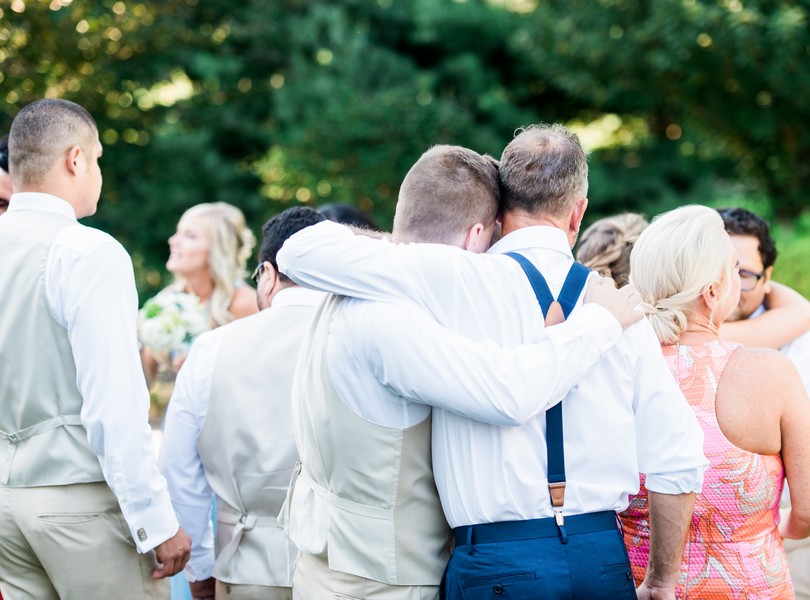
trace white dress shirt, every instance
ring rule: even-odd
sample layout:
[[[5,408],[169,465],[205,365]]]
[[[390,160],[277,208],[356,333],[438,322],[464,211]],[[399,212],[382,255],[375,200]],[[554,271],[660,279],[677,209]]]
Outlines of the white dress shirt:
[[[370,422],[387,427],[405,429],[425,420],[432,406],[494,425],[518,427],[561,400],[565,395],[622,336],[619,322],[601,308],[583,310],[564,327],[555,327],[536,343],[511,347],[502,347],[490,341],[474,341],[439,325],[425,310],[404,304],[345,298],[337,308],[330,325],[327,358],[332,384],[343,402],[356,414]]]
[[[179,522],[192,540],[191,557],[184,571],[189,582],[211,578],[215,560],[211,513],[214,494],[207,481],[197,446],[197,442],[207,414],[211,395],[212,375],[225,328],[221,327],[204,333],[194,341],[189,354],[178,374],[168,409],[159,463],[161,471],[166,475]],[[281,289],[274,297],[270,310],[286,306],[315,306],[324,300],[323,294],[299,287]],[[257,368],[262,367],[259,359]]]
[[[157,468],[148,416],[150,402],[139,355],[136,328],[138,302],[131,259],[120,243],[106,233],[77,223],[61,230],[52,243],[45,270],[46,297],[54,318],[67,331],[76,368],[78,389],[83,399],[80,417],[92,449],[97,455],[106,481],[117,498],[139,552],[146,552],[176,534],[178,525],[164,480]],[[9,211],[40,211],[57,213],[75,219],[75,213],[71,205],[56,196],[39,193],[17,193],[12,196]]]
[[[528,227],[506,235],[484,256],[447,246],[431,244],[402,245],[355,235],[339,224],[324,222],[297,233],[287,241],[277,257],[280,270],[301,284],[328,291],[368,299],[416,305],[430,312],[440,323],[467,337],[512,346],[540,340],[553,330],[544,331],[543,317],[528,279],[515,261],[498,254],[510,251],[522,252],[543,274],[556,297],[573,260],[565,233],[552,227]],[[639,490],[638,472],[646,473],[649,490],[665,493],[699,492],[707,462],[702,451],[702,433],[694,415],[667,368],[651,326],[645,320],[626,329],[619,341],[565,398],[564,413],[567,485],[564,514],[626,509],[629,494]],[[433,412],[433,446],[434,476],[450,526],[552,516],[546,478],[545,422],[542,414],[520,427],[496,427],[439,408]],[[401,351],[397,338],[386,331],[385,318],[374,322],[380,354]],[[575,320],[582,311],[605,311],[580,302],[568,322]],[[459,381],[471,375],[459,364],[451,365]],[[411,388],[419,388],[424,382],[413,378]],[[445,370],[446,361],[436,363],[436,370]]]

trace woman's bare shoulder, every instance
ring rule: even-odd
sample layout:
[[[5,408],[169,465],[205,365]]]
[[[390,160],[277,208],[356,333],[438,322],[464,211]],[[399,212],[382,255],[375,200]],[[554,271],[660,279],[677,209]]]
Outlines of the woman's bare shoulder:
[[[237,318],[243,317],[259,312],[255,290],[249,286],[240,286],[235,289],[233,300],[228,310]]]
[[[741,390],[746,390],[756,396],[762,397],[769,401],[777,400],[783,395],[793,394],[798,389],[802,389],[802,383],[795,366],[789,358],[776,350],[765,348],[754,348],[740,347],[733,353],[723,374],[723,382],[731,384]],[[755,393],[767,390],[767,394]]]

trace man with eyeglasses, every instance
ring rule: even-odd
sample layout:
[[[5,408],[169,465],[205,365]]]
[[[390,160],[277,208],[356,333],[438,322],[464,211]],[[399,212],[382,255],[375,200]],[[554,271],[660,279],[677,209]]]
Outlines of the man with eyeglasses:
[[[205,333],[196,340],[178,376],[168,411],[159,465],[165,475],[178,518],[192,538],[191,558],[185,571],[194,598],[248,599],[290,600],[295,547],[289,544],[277,519],[298,456],[291,426],[291,389],[299,348],[306,334],[316,308],[325,295],[299,287],[276,269],[276,252],[291,234],[326,218],[309,207],[293,207],[270,219],[264,226],[258,266],[253,273],[260,312]],[[211,502],[216,495],[217,542],[212,536]]]
[[[741,291],[738,307],[728,318],[736,326],[745,324],[750,345],[766,345],[777,348],[795,363],[806,389],[810,392],[810,335],[807,331],[810,324],[810,303],[793,290],[772,281],[773,266],[777,257],[777,250],[767,222],[755,213],[742,208],[730,208],[719,210],[739,256]],[[804,540],[784,540],[797,600],[810,600],[810,539]],[[789,302],[791,312],[779,319],[764,320],[776,312],[773,308],[776,294],[782,303]],[[724,329],[720,334],[728,336]]]

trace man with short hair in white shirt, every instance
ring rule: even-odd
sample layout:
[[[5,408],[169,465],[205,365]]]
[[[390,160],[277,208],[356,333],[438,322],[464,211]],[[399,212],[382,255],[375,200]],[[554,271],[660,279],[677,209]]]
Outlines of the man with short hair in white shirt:
[[[169,587],[161,579],[180,571],[188,559],[191,542],[179,526],[162,476],[157,468],[148,419],[149,397],[139,359],[136,332],[137,297],[131,261],[123,247],[109,235],[77,223],[76,219],[95,213],[103,180],[98,162],[102,152],[95,123],[85,109],[71,102],[46,98],[23,107],[12,123],[9,143],[14,190],[8,212],[0,220],[0,289],[4,290],[4,306],[0,314],[0,505],[0,588],[8,599],[109,598],[163,598]]]
[[[621,327],[640,318],[625,294],[595,281],[588,292],[621,317],[620,324],[603,307],[588,305],[566,324],[538,335],[537,345],[502,349],[490,343],[477,343],[440,328],[425,312],[412,307],[333,297],[323,306],[312,336],[303,346],[294,391],[294,427],[302,462],[301,472],[290,491],[289,532],[300,550],[294,582],[295,599],[318,599],[338,595],[355,598],[422,599],[438,597],[438,585],[448,556],[448,532],[433,481],[430,446],[431,405],[463,413],[503,427],[518,426],[570,389],[620,336]],[[498,198],[497,163],[466,148],[439,145],[426,152],[410,170],[402,184],[394,233],[400,239],[431,241],[479,251],[486,249],[495,224]]]
[[[185,570],[194,598],[216,598],[283,600],[291,599],[293,550],[277,520],[298,455],[290,421],[292,382],[300,345],[311,326],[312,316],[326,295],[299,287],[276,269],[276,253],[286,239],[296,231],[326,219],[312,208],[301,206],[285,210],[265,223],[255,278],[260,312],[207,332],[195,340],[188,357],[178,375],[167,414],[159,465],[166,478],[180,523],[192,538],[191,558]],[[212,544],[211,502],[216,494],[217,541]]]
[[[450,561],[446,591],[454,599],[464,586],[469,594],[509,594],[525,599],[565,597],[613,598],[634,597],[629,566],[613,513],[627,507],[628,495],[638,490],[640,471],[654,481],[653,550],[640,597],[666,597],[674,592],[684,537],[688,528],[695,491],[699,490],[707,463],[702,451],[702,434],[694,416],[665,365],[654,333],[646,320],[627,328],[619,341],[565,397],[562,405],[567,486],[559,517],[552,504],[547,471],[545,422],[531,415],[520,428],[490,426],[439,407],[433,410],[433,460],[435,477],[445,515],[456,532],[456,548]],[[531,285],[516,261],[500,254],[517,251],[542,271],[555,298],[573,262],[571,252],[587,203],[587,162],[576,136],[559,126],[537,126],[522,132],[506,149],[500,165],[503,236],[486,255],[478,255],[442,245],[398,244],[355,236],[337,224],[323,223],[294,235],[279,252],[279,268],[299,283],[327,291],[391,303],[407,303],[426,309],[442,324],[473,338],[511,345],[537,340],[544,332],[544,320]],[[568,551],[577,547],[575,530],[596,513],[613,557],[585,546],[591,565],[570,565]],[[390,349],[408,323],[394,318],[396,305],[387,304],[389,314],[351,324],[374,332],[379,345]],[[408,349],[395,376],[407,379],[408,363],[419,353]],[[452,363],[459,379],[476,374],[471,368]],[[406,382],[417,396],[424,382],[415,378]],[[552,397],[541,409],[552,407],[560,399]],[[570,319],[583,310],[580,299]],[[438,362],[434,369],[444,371],[446,363]],[[489,567],[475,560],[491,561]]]

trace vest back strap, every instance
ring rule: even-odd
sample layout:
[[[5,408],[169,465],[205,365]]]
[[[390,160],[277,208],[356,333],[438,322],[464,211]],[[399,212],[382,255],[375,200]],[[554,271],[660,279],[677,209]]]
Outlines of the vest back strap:
[[[23,441],[50,430],[65,426],[82,426],[81,420],[79,415],[60,415],[41,422],[29,427],[10,433],[0,430],[0,439],[7,441],[9,446],[4,465],[0,474],[0,484],[6,485],[9,481],[12,465],[18,444]]]

